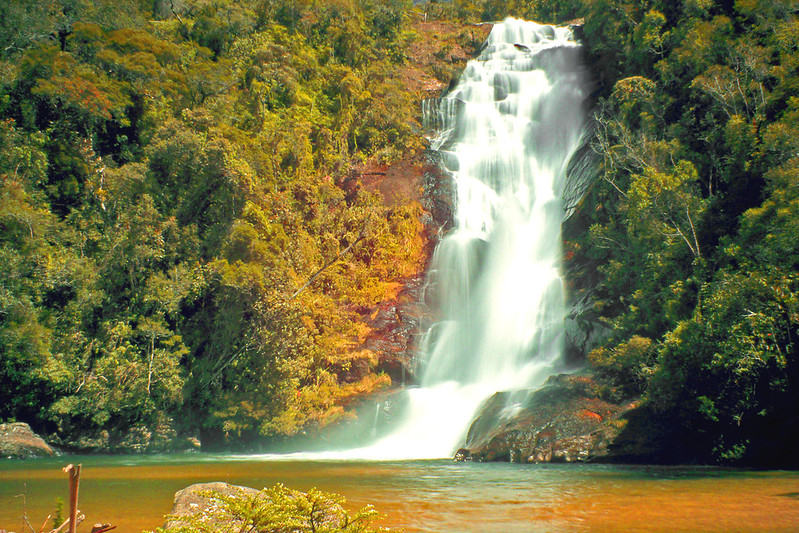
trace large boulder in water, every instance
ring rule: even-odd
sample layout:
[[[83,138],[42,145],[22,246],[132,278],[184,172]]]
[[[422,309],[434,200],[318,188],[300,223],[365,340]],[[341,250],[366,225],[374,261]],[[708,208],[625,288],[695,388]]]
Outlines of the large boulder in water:
[[[455,457],[461,460],[525,462],[529,463],[590,461],[610,458],[609,446],[625,426],[622,416],[634,408],[636,403],[617,404],[601,399],[596,392],[597,387],[591,377],[579,375],[553,375],[538,391],[498,392],[486,402],[470,427],[465,445]]]
[[[202,513],[211,509],[215,504],[214,500],[207,494],[212,492],[225,496],[234,496],[239,497],[250,496],[259,492],[253,488],[234,485],[222,482],[213,482],[195,484],[178,491],[175,495],[173,508],[163,529],[177,529],[186,524],[185,519],[201,515]]]
[[[29,425],[25,423],[5,423],[0,425],[0,457],[19,458],[25,458],[47,456],[55,455],[55,452],[40,436],[33,432]]]
[[[312,489],[306,493],[288,488],[279,484],[272,488],[259,491],[252,488],[216,482],[192,485],[176,493],[174,507],[164,527],[164,533],[184,531],[199,523],[203,531],[269,531],[290,533],[312,531],[375,531],[370,528],[358,529],[356,525],[368,526],[375,512],[365,507],[355,516],[350,516],[341,504],[345,502],[341,496],[331,493],[325,493]]]

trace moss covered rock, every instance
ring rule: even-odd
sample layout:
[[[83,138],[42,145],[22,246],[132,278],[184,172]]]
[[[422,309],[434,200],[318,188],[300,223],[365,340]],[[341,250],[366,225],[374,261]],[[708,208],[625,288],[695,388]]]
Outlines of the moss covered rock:
[[[23,458],[49,456],[55,455],[55,452],[40,436],[33,432],[29,425],[25,423],[5,423],[0,425],[0,457],[17,458]]]

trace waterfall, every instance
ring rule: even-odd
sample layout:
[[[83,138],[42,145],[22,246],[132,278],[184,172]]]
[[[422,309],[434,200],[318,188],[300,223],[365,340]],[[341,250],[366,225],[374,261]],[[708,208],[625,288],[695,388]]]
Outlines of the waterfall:
[[[577,45],[571,39],[571,30],[510,19],[495,26],[480,57],[468,65],[458,86],[442,101],[444,133],[433,142],[456,186],[455,228],[436,248],[429,279],[439,303],[440,321],[432,327],[424,363],[423,388],[453,380],[464,385],[479,384],[496,390],[529,386],[540,368],[558,361],[563,347],[564,292],[560,275],[562,203],[561,197],[568,160],[579,144],[584,125],[583,84]]]
[[[439,243],[430,266],[428,291],[437,308],[437,319],[427,334],[420,353],[421,387],[408,391],[409,402],[404,424],[369,449],[386,457],[451,457],[481,402],[497,391],[536,388],[559,367],[564,345],[565,294],[561,274],[561,225],[564,208],[562,198],[568,162],[580,143],[585,123],[586,81],[580,59],[580,50],[569,29],[510,19],[495,25],[480,56],[467,66],[457,86],[440,101],[436,121],[442,130],[431,146],[440,153],[443,167],[456,185],[454,228]]]
[[[438,109],[425,111],[442,130],[431,146],[440,154],[445,173],[453,180],[456,197],[453,227],[434,250],[427,290],[435,308],[435,321],[425,336],[419,355],[420,386],[406,390],[407,402],[403,422],[392,432],[369,447],[337,453],[336,458],[399,459],[452,457],[482,401],[497,392],[538,388],[550,374],[557,372],[564,348],[565,295],[561,273],[561,227],[564,211],[562,198],[569,160],[580,144],[585,124],[586,81],[578,47],[569,28],[548,26],[509,18],[494,26],[479,57],[468,64],[457,86],[438,102]]]

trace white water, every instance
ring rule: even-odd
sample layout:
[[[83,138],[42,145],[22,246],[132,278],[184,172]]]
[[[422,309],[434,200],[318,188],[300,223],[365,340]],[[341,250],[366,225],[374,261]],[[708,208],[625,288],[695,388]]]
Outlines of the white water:
[[[407,390],[407,408],[403,422],[394,432],[367,447],[340,452],[293,455],[299,457],[350,459],[412,459],[452,457],[481,403],[495,392],[535,388],[558,369],[564,346],[564,289],[560,274],[561,252],[562,193],[568,161],[578,146],[584,127],[585,88],[578,48],[569,29],[510,19],[495,25],[479,58],[468,64],[457,87],[441,100],[437,117],[443,131],[433,144],[454,182],[457,194],[454,227],[435,250],[428,286],[438,304],[437,321],[429,331],[421,355],[422,377],[420,387]]]

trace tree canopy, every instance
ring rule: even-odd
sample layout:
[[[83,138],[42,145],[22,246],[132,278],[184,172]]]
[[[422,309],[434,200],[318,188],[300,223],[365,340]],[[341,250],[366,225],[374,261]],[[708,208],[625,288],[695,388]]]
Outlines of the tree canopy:
[[[414,116],[419,95],[400,87],[393,72],[413,34],[408,28],[405,1],[217,0],[90,2],[13,0],[0,7],[0,361],[0,419],[19,419],[69,440],[84,434],[120,433],[136,425],[151,427],[172,419],[179,430],[200,431],[207,442],[246,435],[287,436],[342,416],[345,399],[386,385],[390,379],[376,370],[377,355],[361,347],[370,330],[366,318],[376,304],[395,297],[402,278],[418,273],[424,260],[419,205],[410,201],[392,205],[362,188],[343,188],[354,167],[368,160],[387,164],[422,147]]]
[[[354,167],[367,161],[388,163],[420,148],[415,95],[396,74],[415,38],[409,16],[479,22],[515,15],[558,24],[581,17],[579,33],[596,82],[591,143],[599,176],[564,228],[567,277],[573,299],[589,302],[577,318],[600,338],[587,358],[604,381],[608,398],[643,396],[642,410],[661,428],[651,445],[653,460],[768,463],[790,460],[799,425],[797,339],[799,332],[799,119],[799,7],[793,0],[455,0],[412,5],[402,0],[295,0],[11,1],[0,6],[0,380],[0,418],[27,420],[39,428],[66,435],[115,430],[172,419],[212,440],[227,435],[287,436],[341,417],[347,399],[389,382],[376,369],[376,355],[363,347],[373,306],[396,296],[402,278],[419,271],[424,259],[419,206],[411,202],[390,206],[362,188],[345,187]]]

